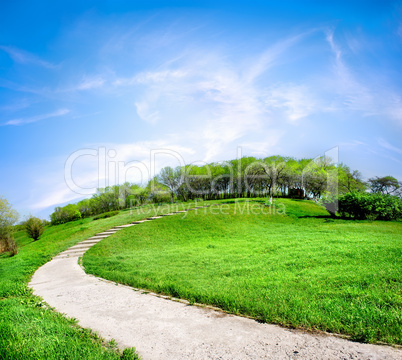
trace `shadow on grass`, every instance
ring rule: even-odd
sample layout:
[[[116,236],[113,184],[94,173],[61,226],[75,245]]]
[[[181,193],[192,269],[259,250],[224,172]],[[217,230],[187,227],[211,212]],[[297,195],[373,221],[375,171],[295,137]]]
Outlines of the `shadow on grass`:
[[[326,219],[325,223],[326,222],[331,222],[335,220],[351,221],[353,222],[362,221],[366,221],[370,222],[377,221],[398,222],[402,222],[402,220],[395,220],[391,221],[383,220],[372,219],[362,218],[358,218],[343,216],[320,215],[319,215],[303,215],[305,216],[300,216],[297,218],[309,218]]]
[[[347,218],[335,217],[334,217],[328,214],[329,215],[309,215],[297,216],[300,218],[309,218],[326,219],[330,219],[334,220],[337,219],[341,219],[343,220]]]

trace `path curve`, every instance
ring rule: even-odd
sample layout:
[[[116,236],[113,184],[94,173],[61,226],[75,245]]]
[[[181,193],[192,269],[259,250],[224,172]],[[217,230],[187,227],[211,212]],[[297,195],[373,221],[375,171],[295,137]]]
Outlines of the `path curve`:
[[[174,301],[96,277],[85,273],[78,263],[78,259],[89,248],[106,237],[124,228],[147,221],[153,221],[163,216],[158,216],[126,225],[118,226],[86,240],[61,253],[36,271],[29,284],[35,295],[41,296],[47,303],[58,311],[79,320],[80,325],[94,330],[107,340],[115,339],[121,349],[134,346],[144,360],[217,359],[355,359],[402,359],[402,351],[391,347],[351,342],[331,335],[317,335],[282,328],[276,325],[262,324],[250,319],[227,314],[223,312]]]

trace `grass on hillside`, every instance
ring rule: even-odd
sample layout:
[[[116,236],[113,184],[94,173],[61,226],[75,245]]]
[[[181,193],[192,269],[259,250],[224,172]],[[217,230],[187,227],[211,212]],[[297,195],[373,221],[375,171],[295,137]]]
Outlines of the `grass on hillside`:
[[[79,220],[61,225],[48,227],[38,242],[28,238],[24,232],[20,231],[14,235],[20,248],[19,254],[11,258],[7,253],[0,254],[0,359],[78,359],[136,359],[134,354],[129,348],[124,355],[118,351],[114,342],[106,343],[90,330],[80,328],[73,319],[68,319],[49,308],[43,303],[39,297],[33,295],[27,285],[35,270],[50,260],[53,256],[75,244],[99,232],[107,230],[114,226],[125,224],[151,216],[171,211],[173,206],[163,206],[159,207],[147,206],[143,208],[131,211],[123,211],[118,215],[105,219],[94,221],[90,218]],[[190,206],[193,204],[176,204],[172,210],[179,210]]]
[[[275,208],[264,207],[265,200],[237,203],[232,200],[219,206],[161,219],[129,228],[110,237],[90,249],[83,257],[83,263],[87,272],[128,285],[186,299],[193,302],[215,305],[231,313],[247,315],[264,322],[275,323],[290,327],[326,331],[348,335],[353,339],[364,342],[402,344],[402,222],[362,221],[331,219],[323,208],[310,201],[278,199]]]

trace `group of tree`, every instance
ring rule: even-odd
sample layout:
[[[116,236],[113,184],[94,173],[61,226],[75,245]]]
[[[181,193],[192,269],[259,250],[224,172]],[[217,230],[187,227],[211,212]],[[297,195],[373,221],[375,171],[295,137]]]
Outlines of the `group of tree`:
[[[365,183],[359,171],[353,170],[343,164],[336,164],[329,158],[324,156],[314,159],[297,159],[289,157],[274,156],[264,158],[248,157],[217,163],[198,165],[193,164],[175,168],[169,167],[162,168],[159,174],[150,180],[146,186],[129,183],[99,189],[91,198],[82,200],[75,204],[70,204],[63,207],[57,207],[51,217],[52,224],[58,224],[104,213],[143,205],[147,203],[162,203],[193,200],[199,198],[206,200],[211,200],[248,197],[301,197],[312,198],[317,200],[329,194],[343,195],[349,193],[370,191],[374,193],[380,193],[401,196],[402,184],[390,176],[370,179]]]
[[[173,169],[169,167],[163,168],[157,178],[158,182],[164,185],[169,189],[172,200],[176,198],[186,201],[193,198],[201,197],[205,200],[247,197],[255,197],[292,196],[297,188],[299,195],[317,199],[330,189],[336,189],[342,193],[354,191],[363,191],[367,188],[367,184],[363,182],[361,174],[357,171],[352,171],[344,164],[336,165],[327,157],[320,157],[316,159],[296,159],[288,157],[273,156],[262,159],[253,157],[246,157],[221,163],[213,163],[200,166],[190,165]]]
[[[0,252],[9,252],[13,256],[18,253],[18,246],[14,238],[15,224],[19,220],[19,215],[16,210],[14,210],[9,202],[1,196],[0,198]],[[19,226],[26,231],[27,235],[35,241],[43,234],[46,225],[46,221],[40,219],[32,216],[30,216]]]
[[[108,212],[140,206],[150,202],[157,203],[169,202],[170,198],[166,187],[154,180],[149,181],[148,186],[142,187],[136,184],[132,184],[127,182],[122,185],[116,185],[104,188],[99,188],[95,194],[90,198],[81,200],[76,204],[69,204],[63,207],[56,207],[54,212],[50,216],[52,225],[65,223],[71,221],[101,214]]]
[[[197,199],[212,200],[248,197],[300,197],[320,199],[330,212],[361,219],[369,218],[387,220],[402,218],[402,183],[391,176],[370,178],[366,183],[359,172],[343,164],[334,164],[330,158],[324,157],[313,159],[297,159],[289,157],[273,156],[265,158],[245,157],[224,162],[199,165],[193,164],[175,168],[165,167],[144,186],[128,183],[99,189],[91,198],[82,200],[75,204],[69,204],[63,207],[57,207],[51,215],[51,225],[59,224],[83,218],[143,205],[149,203],[164,203]],[[7,250],[16,253],[17,247],[12,235],[14,225],[18,219],[18,214],[5,199],[0,197],[0,245]],[[44,231],[45,222],[31,216],[23,223],[28,235],[36,241]]]

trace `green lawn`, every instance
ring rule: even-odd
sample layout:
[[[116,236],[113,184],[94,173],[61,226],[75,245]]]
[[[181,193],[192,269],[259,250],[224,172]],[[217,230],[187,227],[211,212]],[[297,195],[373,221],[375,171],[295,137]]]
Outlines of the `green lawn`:
[[[68,319],[49,308],[37,297],[33,295],[27,285],[36,269],[47,262],[55,255],[82,240],[117,225],[126,224],[143,218],[172,210],[171,206],[152,207],[148,206],[140,210],[124,211],[118,215],[110,218],[94,221],[90,218],[47,228],[41,239],[35,242],[28,238],[23,231],[18,232],[15,237],[20,247],[19,253],[13,257],[9,257],[7,253],[0,255],[0,359],[78,359],[120,359],[122,355],[117,350],[114,342],[107,344],[89,330],[80,328],[73,319]],[[179,204],[172,209],[179,210],[193,204]],[[133,359],[134,357],[122,357]]]
[[[402,344],[402,223],[396,222],[333,220],[327,217],[326,211],[313,202],[278,199],[274,211],[257,201],[226,204],[157,220],[126,229],[112,236],[93,247],[84,255],[83,262],[87,272],[122,283],[186,299],[190,301],[218,306],[232,313],[248,315],[259,320],[291,327],[322,330],[349,335],[356,340],[367,342],[385,342],[391,344]]]

